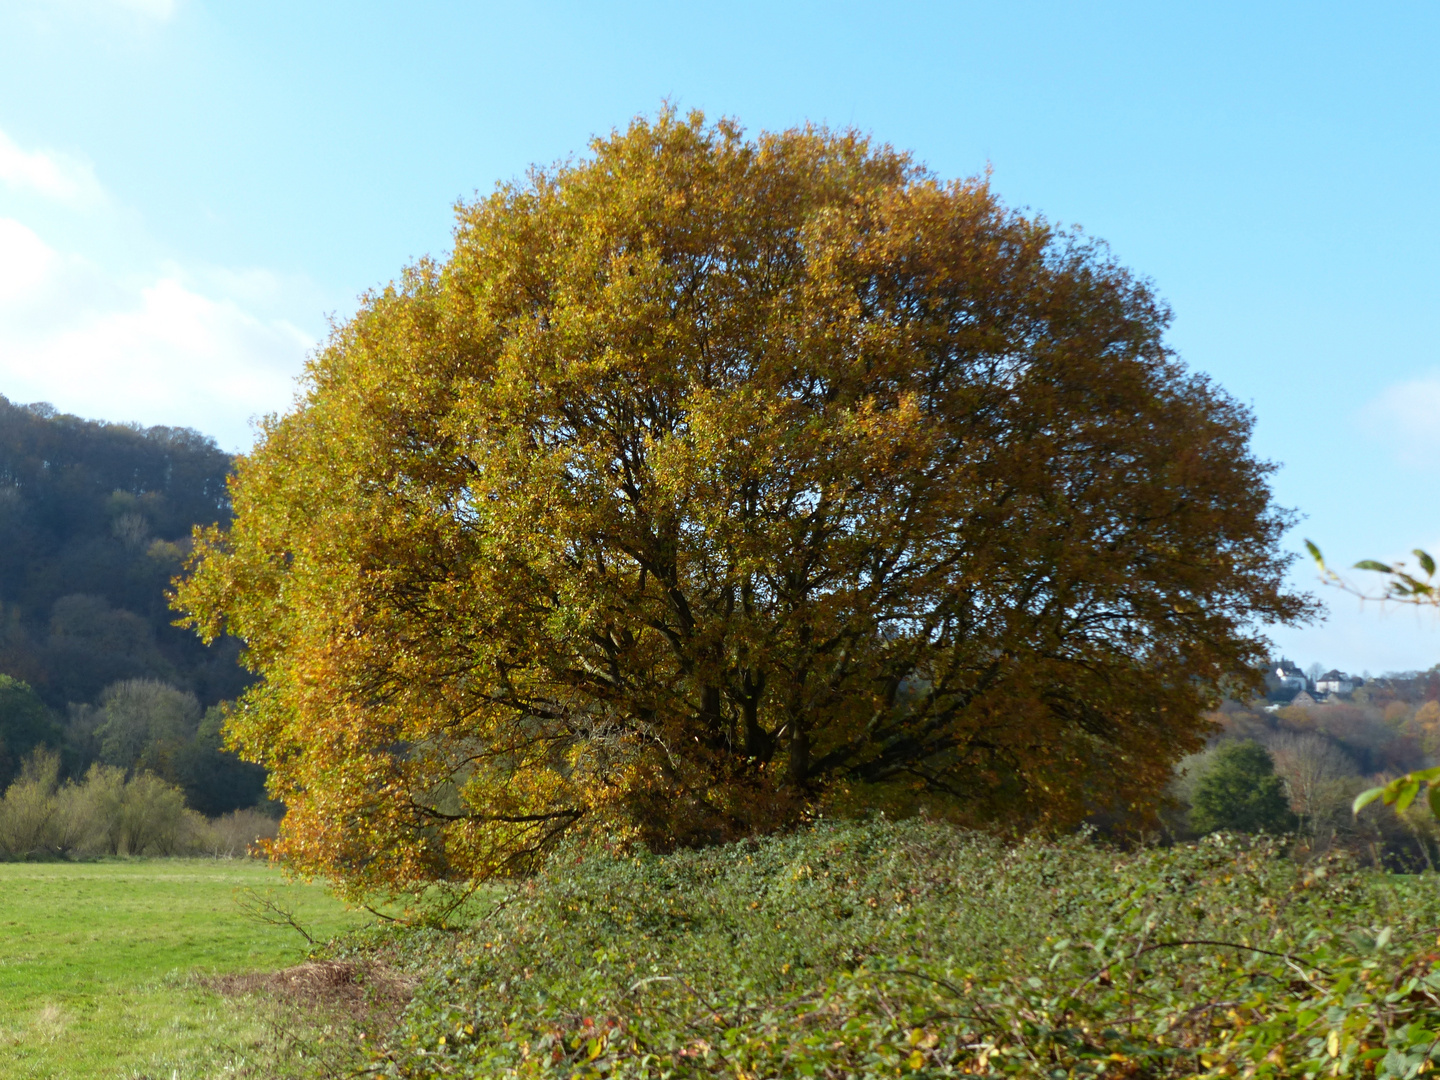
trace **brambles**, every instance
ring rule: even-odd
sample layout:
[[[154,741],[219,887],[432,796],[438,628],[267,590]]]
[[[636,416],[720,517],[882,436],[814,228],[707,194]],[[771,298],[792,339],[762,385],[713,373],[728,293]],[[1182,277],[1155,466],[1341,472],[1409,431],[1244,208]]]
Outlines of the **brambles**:
[[[1413,1076],[1440,1046],[1440,982],[1434,938],[1440,904],[1432,882],[1358,871],[1340,855],[1301,867],[1274,840],[1244,841],[1220,833],[1195,845],[1122,853],[1083,840],[1010,846],[939,824],[914,821],[824,826],[794,835],[660,857],[566,851],[507,905],[468,932],[437,942],[431,931],[415,935],[412,955],[429,972],[397,1030],[377,1039],[369,1065],[378,1075],[395,1077],[928,1076],[956,1075],[1196,1077]],[[403,933],[383,934],[385,948],[405,950]]]

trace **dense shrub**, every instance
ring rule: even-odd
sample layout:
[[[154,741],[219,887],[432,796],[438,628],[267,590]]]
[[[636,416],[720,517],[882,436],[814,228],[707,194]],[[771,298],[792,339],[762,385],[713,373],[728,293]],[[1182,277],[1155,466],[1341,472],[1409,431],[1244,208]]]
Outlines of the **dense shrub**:
[[[0,853],[28,853],[44,850],[52,846],[52,823],[57,818],[58,802],[55,792],[59,766],[58,755],[41,751],[27,758],[19,776],[6,790],[4,799],[0,803]]]
[[[372,1051],[369,1069],[393,1077],[1022,1075],[1027,1076],[1413,1076],[1440,1041],[1440,973],[1433,970],[1440,895],[1434,879],[1398,879],[1355,869],[1340,855],[1306,868],[1291,861],[1275,840],[1241,841],[1220,833],[1198,844],[1122,854],[1079,839],[1013,846],[925,821],[822,826],[804,834],[668,856],[563,851],[542,875],[493,900],[488,915],[460,935],[388,934],[386,942],[429,973],[398,1029]]]
[[[1196,784],[1190,817],[1191,828],[1202,834],[1224,829],[1246,832],[1282,833],[1294,828],[1296,823],[1284,782],[1276,773],[1271,753],[1255,741],[1227,742],[1219,748]]]
[[[249,855],[258,840],[275,838],[277,820],[254,810],[236,811],[210,821],[187,807],[181,789],[150,773],[139,772],[129,776],[119,767],[93,764],[82,781],[60,782],[60,759],[56,752],[41,749],[27,758],[19,776],[0,797],[0,857],[60,857],[74,855],[139,855],[162,856],[204,854],[225,857]]]

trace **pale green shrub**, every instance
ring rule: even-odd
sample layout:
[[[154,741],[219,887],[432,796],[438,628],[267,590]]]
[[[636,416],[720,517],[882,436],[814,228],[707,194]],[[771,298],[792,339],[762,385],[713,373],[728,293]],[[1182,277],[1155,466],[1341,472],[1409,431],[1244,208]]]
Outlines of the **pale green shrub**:
[[[259,841],[274,839],[278,834],[279,823],[275,818],[252,809],[241,809],[205,822],[197,837],[199,848],[203,853],[219,858],[247,857],[259,854]]]
[[[42,746],[25,759],[20,775],[6,790],[4,798],[0,802],[0,852],[13,857],[20,857],[43,853],[49,850],[51,825],[57,809],[56,790],[59,767],[58,755]]]

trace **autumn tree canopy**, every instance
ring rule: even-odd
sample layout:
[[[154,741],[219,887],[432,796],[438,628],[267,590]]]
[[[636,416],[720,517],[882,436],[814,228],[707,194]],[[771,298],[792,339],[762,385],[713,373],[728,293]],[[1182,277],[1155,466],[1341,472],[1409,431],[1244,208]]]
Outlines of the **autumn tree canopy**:
[[[360,891],[522,867],[568,829],[597,829],[664,847],[783,826],[816,809],[937,802],[962,819],[1061,824],[1148,796],[1202,739],[1200,715],[1221,681],[1264,657],[1259,623],[1304,617],[1305,602],[1283,591],[1277,539],[1286,523],[1248,446],[1250,414],[1164,345],[1168,309],[1099,245],[1004,207],[983,180],[944,183],[907,157],[855,134],[809,128],[747,139],[736,125],[665,113],[594,142],[590,158],[554,166],[460,208],[451,257],[419,263],[365,301],[310,362],[299,406],[270,422],[233,482],[234,525],[204,535],[177,600],[203,634],[237,633],[261,676],[229,724],[235,745],[270,769],[274,795],[289,805],[283,853]]]

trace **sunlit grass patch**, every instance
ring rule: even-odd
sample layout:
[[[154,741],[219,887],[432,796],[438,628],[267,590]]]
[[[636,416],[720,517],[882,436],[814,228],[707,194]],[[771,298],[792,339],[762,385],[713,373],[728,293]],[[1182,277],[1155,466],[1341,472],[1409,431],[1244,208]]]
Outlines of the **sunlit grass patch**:
[[[219,996],[203,979],[210,975],[280,969],[304,959],[308,945],[292,928],[258,922],[235,904],[236,895],[246,890],[272,891],[294,910],[297,919],[318,940],[363,922],[318,887],[288,882],[273,868],[245,860],[119,860],[89,863],[0,863],[0,1076],[7,1078],[272,1076],[263,1058],[270,1041],[267,1022],[257,1010]]]

